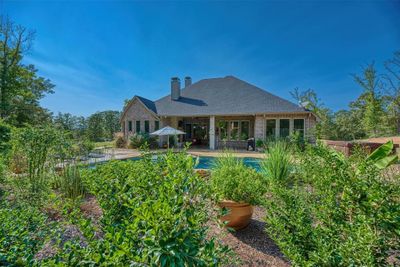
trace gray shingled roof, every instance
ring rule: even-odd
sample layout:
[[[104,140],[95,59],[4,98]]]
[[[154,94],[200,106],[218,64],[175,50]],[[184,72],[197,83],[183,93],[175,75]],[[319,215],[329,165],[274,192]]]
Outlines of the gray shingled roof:
[[[231,76],[221,78],[203,79],[181,90],[181,97],[177,100],[171,100],[170,94],[154,102],[147,99],[141,98],[142,102],[150,109],[162,116],[191,116],[214,115],[232,115],[270,113],[287,113],[308,112],[304,108],[270,93],[235,77]]]
[[[155,102],[152,101],[146,98],[139,96],[136,95],[135,97],[139,98],[139,99],[147,108],[155,113],[157,113],[157,111],[156,107]]]

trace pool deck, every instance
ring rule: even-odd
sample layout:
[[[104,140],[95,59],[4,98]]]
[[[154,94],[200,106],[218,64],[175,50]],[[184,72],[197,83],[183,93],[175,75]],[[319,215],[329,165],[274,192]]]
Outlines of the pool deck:
[[[139,157],[141,154],[139,150],[135,149],[123,149],[116,148],[112,149],[108,149],[107,153],[111,154],[113,159],[125,159],[135,157]],[[198,149],[188,149],[188,153],[196,156],[213,157],[217,157],[223,154],[224,150],[218,150]],[[257,152],[253,151],[237,150],[239,151],[231,151],[236,157],[245,158],[243,157],[258,158],[264,158],[264,153]],[[151,152],[158,153],[166,152],[166,149],[159,149],[155,150],[151,150]],[[178,149],[174,149],[174,151],[181,151]]]
[[[211,157],[216,157],[221,156],[224,152],[224,150],[217,150],[197,149],[190,149],[189,148],[188,153],[196,156]],[[230,151],[234,156],[242,158],[246,157],[253,158],[264,158],[264,153],[257,152],[253,151],[239,150],[235,150],[237,151]]]

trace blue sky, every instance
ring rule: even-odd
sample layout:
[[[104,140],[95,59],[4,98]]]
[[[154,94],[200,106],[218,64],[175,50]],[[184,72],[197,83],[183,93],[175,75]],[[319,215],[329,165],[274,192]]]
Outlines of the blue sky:
[[[303,90],[313,88],[326,105],[335,110],[343,108],[360,94],[361,90],[354,82],[351,74],[360,72],[363,65],[375,61],[378,68],[382,68],[382,62],[391,57],[393,52],[400,49],[400,1],[295,1],[206,2],[202,1],[188,2],[150,2],[72,1],[68,2],[8,1],[0,0],[0,12],[7,15],[16,22],[36,31],[36,37],[32,51],[25,57],[25,62],[34,64],[42,75],[52,80],[56,86],[55,93],[42,100],[42,104],[54,112],[69,112],[76,115],[88,115],[97,111],[122,109],[124,99],[130,98],[136,94],[154,100],[169,93],[171,76],[191,76],[194,81],[205,78],[233,75],[287,99],[291,99],[290,93],[296,86]]]

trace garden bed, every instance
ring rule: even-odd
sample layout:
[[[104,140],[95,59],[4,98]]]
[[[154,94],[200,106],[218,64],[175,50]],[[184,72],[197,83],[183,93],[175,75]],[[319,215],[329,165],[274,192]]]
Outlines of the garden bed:
[[[265,231],[265,225],[264,221],[265,213],[263,208],[255,206],[254,209],[253,217],[249,225],[244,229],[232,232],[224,228],[220,228],[216,223],[210,223],[210,234],[214,236],[224,244],[230,247],[237,255],[239,262],[230,264],[227,266],[263,266],[290,266],[289,262],[281,252],[276,244],[268,236]]]

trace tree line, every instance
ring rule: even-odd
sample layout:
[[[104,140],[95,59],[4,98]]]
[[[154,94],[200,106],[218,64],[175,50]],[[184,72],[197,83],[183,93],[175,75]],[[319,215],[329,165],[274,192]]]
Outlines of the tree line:
[[[74,139],[79,139],[86,138],[92,141],[98,142],[99,141],[109,141],[114,139],[114,134],[120,131],[120,122],[119,124],[120,112],[116,111],[109,110],[95,113],[86,118],[82,116],[75,116],[69,113],[59,113],[53,118],[53,122],[56,127],[65,131],[69,132]]]
[[[316,137],[320,139],[343,140],[353,140],[373,137],[394,136],[400,134],[400,50],[392,54],[394,56],[383,63],[384,70],[380,72],[377,71],[374,63],[369,64],[363,68],[361,73],[352,75],[356,84],[361,87],[363,91],[359,97],[348,104],[348,109],[339,110],[335,112],[325,106],[314,90],[310,89],[301,91],[297,88],[291,93],[294,99],[301,103],[318,117],[318,122],[314,130]]]

